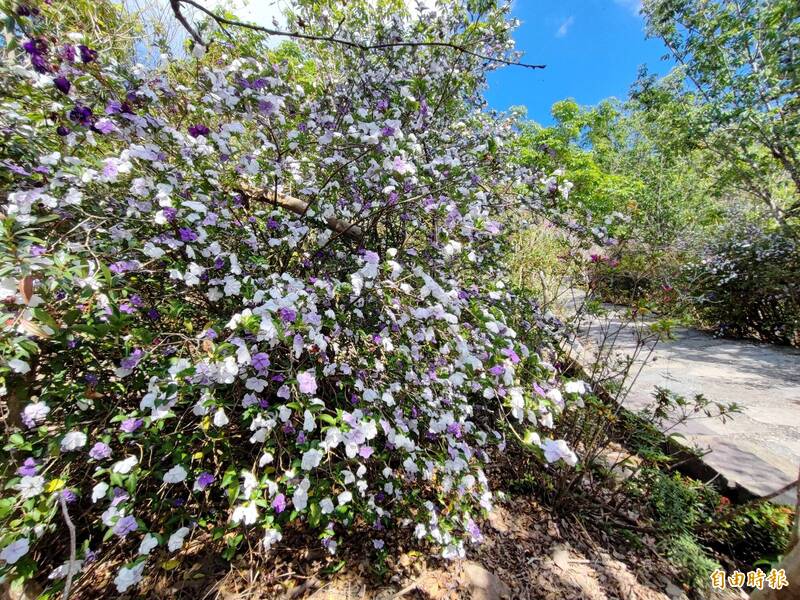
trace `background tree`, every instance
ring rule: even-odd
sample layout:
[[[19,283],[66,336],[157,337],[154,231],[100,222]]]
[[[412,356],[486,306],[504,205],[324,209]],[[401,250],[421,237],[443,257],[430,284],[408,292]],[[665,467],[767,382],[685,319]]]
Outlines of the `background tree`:
[[[797,144],[800,127],[800,4],[791,0],[645,0],[643,8],[649,35],[663,40],[678,65],[673,77],[659,81],[643,72],[633,96],[645,106],[653,119],[663,121],[666,115],[675,116],[676,107],[686,115],[678,119],[684,133],[682,139],[694,146],[707,149],[723,163],[726,178],[766,204],[776,219],[782,222],[800,216],[800,157]]]

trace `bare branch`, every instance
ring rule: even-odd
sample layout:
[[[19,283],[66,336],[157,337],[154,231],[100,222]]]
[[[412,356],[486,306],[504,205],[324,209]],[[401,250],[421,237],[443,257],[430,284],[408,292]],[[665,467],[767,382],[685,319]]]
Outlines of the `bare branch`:
[[[180,5],[182,0],[170,0],[170,5],[175,17],[191,36],[195,42],[200,44],[205,45],[199,33],[195,30],[182,13]],[[204,8],[203,8],[193,3],[191,3],[206,12]]]
[[[282,207],[299,216],[305,216],[308,210],[309,203],[294,197],[279,193],[275,195],[269,190],[263,190],[246,187],[242,187],[239,191],[249,198],[269,202],[273,202]],[[361,227],[334,217],[329,217],[326,221],[328,228],[355,241],[361,241],[363,234]]]
[[[544,69],[547,65],[517,62],[481,54],[455,43],[442,41],[424,42],[405,41],[376,44],[365,44],[332,36],[320,36],[295,32],[283,31],[241,21],[228,19],[220,16],[193,0],[170,0],[171,5],[177,19],[187,30],[197,43],[207,45],[187,21],[180,11],[180,4],[188,4],[210,17],[220,26],[226,25],[239,27],[261,32],[271,35],[315,41],[323,41],[342,45],[363,51],[381,50],[396,47],[437,47],[450,48],[462,53],[484,60],[495,63],[512,66],[517,66],[529,69]]]
[[[62,514],[70,534],[70,553],[66,577],[65,587],[63,591],[62,600],[68,600],[72,585],[73,578],[75,573],[76,557],[76,529],[69,515],[67,507],[65,494],[62,490],[59,494],[59,498]]]

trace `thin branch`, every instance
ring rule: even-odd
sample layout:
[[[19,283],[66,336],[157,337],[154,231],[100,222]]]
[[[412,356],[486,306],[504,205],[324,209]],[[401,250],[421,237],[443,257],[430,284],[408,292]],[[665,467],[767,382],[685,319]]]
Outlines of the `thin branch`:
[[[295,32],[289,32],[273,29],[258,25],[230,19],[217,15],[205,7],[192,0],[169,0],[177,19],[184,26],[195,41],[200,44],[207,45],[197,31],[190,26],[180,11],[180,4],[187,4],[193,7],[212,18],[219,26],[226,25],[244,28],[272,35],[292,38],[335,43],[363,51],[386,49],[396,47],[439,47],[450,48],[462,53],[484,60],[504,65],[517,66],[529,69],[544,69],[547,65],[517,62],[481,54],[454,43],[441,41],[425,42],[402,41],[377,44],[365,44],[332,36],[320,36]]]
[[[205,45],[199,33],[195,30],[182,13],[180,5],[182,0],[170,0],[170,6],[175,17],[178,21],[187,31],[196,42],[204,46]]]
[[[59,495],[61,510],[70,535],[70,554],[64,590],[62,596],[62,600],[67,600],[71,589],[76,563],[76,529],[69,515],[67,508],[65,495],[62,490]]]

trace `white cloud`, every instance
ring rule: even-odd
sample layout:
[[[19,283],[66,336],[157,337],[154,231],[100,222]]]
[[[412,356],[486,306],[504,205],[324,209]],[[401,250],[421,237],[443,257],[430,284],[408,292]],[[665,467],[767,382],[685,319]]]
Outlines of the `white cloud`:
[[[567,35],[568,31],[574,23],[575,20],[573,16],[570,16],[562,22],[555,34],[556,37],[559,38],[565,37]]]
[[[635,16],[639,16],[642,8],[642,0],[614,0],[614,3],[622,7],[630,10]]]

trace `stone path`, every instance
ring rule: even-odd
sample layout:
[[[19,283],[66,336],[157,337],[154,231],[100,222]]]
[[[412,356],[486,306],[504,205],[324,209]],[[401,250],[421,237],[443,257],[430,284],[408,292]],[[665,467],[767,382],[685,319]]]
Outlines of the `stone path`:
[[[800,350],[736,340],[718,339],[694,330],[677,328],[674,341],[647,342],[645,347],[654,347],[648,358],[646,349],[636,357],[635,369],[642,368],[623,405],[633,411],[650,403],[656,386],[667,388],[687,398],[701,393],[710,400],[727,403],[736,402],[743,411],[726,422],[702,417],[675,428],[691,443],[711,451],[703,461],[729,480],[760,496],[768,495],[796,479],[800,462]],[[637,347],[637,341],[647,337],[647,321],[631,322],[622,311],[610,306],[609,315],[590,320],[581,330],[580,341],[589,350],[598,353],[603,339],[613,339],[612,357],[631,355]],[[794,503],[795,492],[786,492],[775,500]],[[605,356],[609,351],[608,342],[602,352]]]

